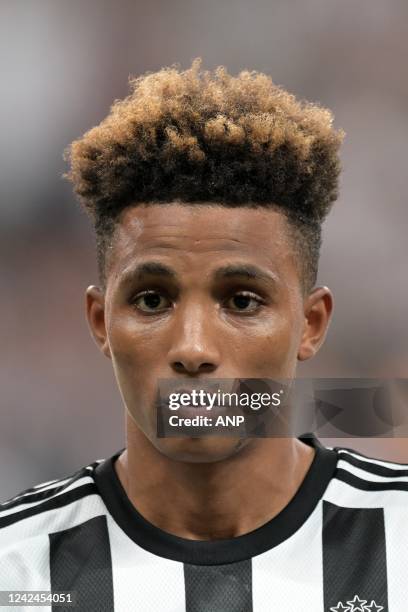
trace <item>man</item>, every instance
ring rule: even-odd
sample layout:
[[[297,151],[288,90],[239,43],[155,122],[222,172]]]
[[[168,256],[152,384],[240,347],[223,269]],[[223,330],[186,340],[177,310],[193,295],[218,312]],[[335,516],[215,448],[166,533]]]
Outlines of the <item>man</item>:
[[[96,461],[67,478],[36,486],[0,506],[0,588],[10,591],[31,590],[73,594],[78,611],[268,612],[272,610],[323,612],[407,611],[408,540],[405,527],[408,471],[403,465],[367,458],[351,450],[324,448],[313,435],[297,437],[188,436],[158,436],[155,406],[160,380],[169,379],[181,384],[222,379],[295,379],[297,361],[311,359],[323,343],[334,303],[328,287],[315,287],[322,223],[336,197],[339,168],[338,149],[344,134],[333,129],[330,111],[296,99],[259,72],[244,72],[233,78],[222,67],[213,72],[201,72],[199,60],[189,70],[167,69],[132,80],[132,94],[114,104],[105,120],[71,145],[68,155],[71,165],[68,177],[95,226],[100,283],[86,290],[86,311],[91,333],[99,349],[110,359],[127,414],[127,444],[111,458]]]

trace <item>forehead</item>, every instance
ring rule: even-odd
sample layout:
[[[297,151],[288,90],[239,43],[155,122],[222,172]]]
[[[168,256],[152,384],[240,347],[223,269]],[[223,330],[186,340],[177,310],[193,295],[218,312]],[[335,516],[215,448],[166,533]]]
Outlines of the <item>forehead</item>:
[[[264,265],[276,267],[293,264],[294,256],[286,218],[282,212],[276,209],[240,207],[234,208],[204,204],[172,204],[161,204],[139,205],[126,208],[120,216],[113,240],[109,265],[110,271],[118,274],[136,259],[151,255],[159,255],[185,261],[189,264],[208,262],[213,258],[217,259],[235,255],[256,261]]]

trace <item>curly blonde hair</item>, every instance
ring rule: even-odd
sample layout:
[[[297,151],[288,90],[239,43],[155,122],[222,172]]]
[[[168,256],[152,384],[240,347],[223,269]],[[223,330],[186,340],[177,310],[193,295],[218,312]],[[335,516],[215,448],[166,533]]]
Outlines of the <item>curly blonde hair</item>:
[[[70,163],[70,170],[65,176],[72,182],[80,203],[93,221],[97,238],[98,264],[101,281],[104,285],[105,252],[121,211],[126,207],[140,203],[180,202],[190,205],[207,202],[230,206],[251,206],[278,207],[286,214],[296,232],[295,244],[302,255],[305,286],[309,287],[315,282],[320,241],[320,226],[337,195],[340,166],[338,151],[345,132],[332,128],[333,117],[329,110],[306,101],[299,101],[290,93],[273,83],[271,77],[255,71],[242,71],[236,76],[230,75],[222,65],[213,71],[201,71],[201,59],[195,59],[189,69],[181,71],[176,65],[130,79],[131,93],[125,98],[114,102],[106,119],[69,145],[65,157]]]

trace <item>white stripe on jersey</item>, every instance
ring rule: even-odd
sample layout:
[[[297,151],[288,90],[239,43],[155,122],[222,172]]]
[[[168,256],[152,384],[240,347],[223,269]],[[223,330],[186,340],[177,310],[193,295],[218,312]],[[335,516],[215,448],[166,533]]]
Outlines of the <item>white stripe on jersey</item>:
[[[21,538],[21,528],[18,524],[14,530],[14,540],[10,539],[10,551],[2,547],[0,557],[0,590],[14,591],[25,590],[50,590],[49,550],[48,531],[41,531],[39,535],[25,538]],[[33,612],[33,607],[25,607],[14,607],[0,608],[2,610],[23,610],[29,612]],[[40,611],[51,611],[51,606],[41,606]],[[18,547],[12,546],[16,541],[18,537],[20,542]]]
[[[107,518],[112,560],[115,610],[122,611],[122,610],[159,611],[163,610],[163,602],[166,602],[166,612],[185,612],[185,590],[183,564],[175,561],[163,558],[146,551],[133,542],[119,527],[109,514]],[[137,602],[137,605],[133,607],[131,602]]]
[[[394,611],[399,612],[407,609],[407,587],[408,565],[408,497],[403,507],[387,507],[384,512],[387,555],[387,570],[389,608],[390,612]]]
[[[306,524],[291,537],[272,549],[252,559],[253,577],[253,610],[281,610],[287,612],[300,612],[301,610],[317,612],[323,612],[322,583],[322,506],[320,503],[309,518]],[[273,578],[271,578],[271,571],[273,567]]]

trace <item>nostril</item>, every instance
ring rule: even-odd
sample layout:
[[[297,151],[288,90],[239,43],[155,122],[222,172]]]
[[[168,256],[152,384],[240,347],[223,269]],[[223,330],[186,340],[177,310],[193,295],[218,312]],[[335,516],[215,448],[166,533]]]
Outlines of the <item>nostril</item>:
[[[193,364],[190,364],[177,361],[173,363],[173,368],[178,372],[193,371],[208,372],[212,372],[216,369],[216,365],[212,363],[206,362],[202,363],[197,367],[193,367]]]
[[[201,371],[202,370],[208,371],[206,370],[211,370],[215,369],[215,365],[210,363],[203,363],[200,367]]]

